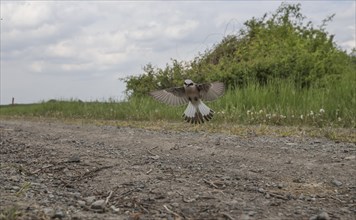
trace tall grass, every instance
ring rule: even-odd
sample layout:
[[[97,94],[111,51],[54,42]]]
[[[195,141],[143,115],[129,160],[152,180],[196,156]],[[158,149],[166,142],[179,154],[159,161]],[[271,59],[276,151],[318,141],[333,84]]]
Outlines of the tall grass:
[[[350,127],[355,127],[355,91],[350,82],[344,81],[336,85],[331,85],[326,88],[297,89],[292,82],[286,81],[274,81],[265,86],[261,86],[255,83],[251,83],[245,88],[232,91],[228,91],[224,98],[213,104],[217,107],[220,107],[220,118],[225,121],[254,124],[296,125],[309,125],[321,127],[324,126]]]
[[[271,82],[266,86],[261,86],[256,83],[252,82],[245,87],[234,90],[228,90],[223,97],[211,103],[207,103],[216,113],[214,121],[218,123],[255,124],[280,125],[304,125],[320,127],[326,126],[356,128],[355,117],[355,97],[354,80],[351,76],[336,83],[323,88],[296,89],[293,83],[288,81],[275,81]],[[148,96],[139,98],[132,98],[128,101],[122,102],[117,102],[112,99],[107,102],[83,102],[74,100],[66,101],[65,100],[59,101],[53,100],[36,104],[7,106],[1,106],[0,113],[3,116],[21,116],[62,118],[85,119],[118,120],[153,121],[159,120],[172,121],[182,121],[181,116],[186,106],[174,107],[169,106],[159,103]]]

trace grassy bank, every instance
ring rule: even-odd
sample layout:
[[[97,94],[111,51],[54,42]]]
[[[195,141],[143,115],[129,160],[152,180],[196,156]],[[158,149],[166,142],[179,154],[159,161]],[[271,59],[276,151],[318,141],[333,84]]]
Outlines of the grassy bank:
[[[336,84],[332,84],[326,88],[314,88],[299,90],[294,88],[293,84],[285,81],[273,82],[263,87],[256,84],[252,83],[244,88],[233,90],[228,90],[222,98],[208,104],[216,113],[213,122],[223,124],[264,125],[302,126],[323,127],[355,128],[355,91],[353,87],[354,81],[345,79]],[[149,96],[138,98],[133,98],[128,101],[122,102],[109,101],[107,102],[84,102],[73,100],[67,101],[63,100],[61,101],[55,100],[34,104],[1,106],[0,111],[0,115],[5,116],[46,117],[62,119],[86,119],[109,120],[150,121],[164,120],[170,122],[177,122],[182,121],[181,116],[186,106],[175,107],[167,106],[157,102]]]

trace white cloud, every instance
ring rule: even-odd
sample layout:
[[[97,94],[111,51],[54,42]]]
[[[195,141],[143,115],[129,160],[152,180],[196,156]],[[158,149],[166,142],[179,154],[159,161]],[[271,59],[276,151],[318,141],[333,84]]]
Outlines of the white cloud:
[[[170,26],[167,27],[164,31],[165,35],[169,38],[176,39],[180,39],[188,35],[188,34],[196,29],[199,23],[198,21],[191,20],[187,20],[185,21],[181,21],[180,23]]]
[[[71,47],[73,46],[69,44],[68,41],[63,41],[61,42],[56,43],[58,44],[49,45],[47,49],[47,53],[49,56],[60,57],[72,57],[76,55],[75,48]]]
[[[84,100],[120,97],[125,87],[117,78],[140,73],[142,67],[148,63],[162,67],[172,58],[177,59],[188,60],[218,42],[226,35],[236,33],[247,19],[254,17],[261,17],[264,13],[273,11],[280,5],[281,1],[259,1],[191,2],[150,2],[106,1],[102,2],[70,1],[1,1],[1,104],[12,102],[10,97],[15,96],[17,102],[32,102],[54,98],[79,98]],[[348,50],[355,46],[355,2],[318,1],[316,2],[301,2],[303,13],[318,25],[328,15],[336,13],[334,20],[327,28],[330,33],[336,35],[335,39],[338,45]]]
[[[43,62],[45,61],[35,61],[31,64],[30,68],[33,72],[40,73],[43,71],[45,63]]]
[[[46,22],[50,16],[51,12],[49,5],[45,2],[21,2],[17,4],[13,4],[7,3],[1,6],[4,7],[3,13],[3,16],[7,18],[12,25],[12,28],[36,28]]]

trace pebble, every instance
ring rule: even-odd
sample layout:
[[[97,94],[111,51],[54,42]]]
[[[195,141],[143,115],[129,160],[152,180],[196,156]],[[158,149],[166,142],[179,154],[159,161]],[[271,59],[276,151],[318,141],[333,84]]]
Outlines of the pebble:
[[[330,220],[330,218],[328,214],[329,213],[327,213],[323,211],[324,212],[322,212],[317,215],[313,216],[308,220]]]
[[[105,201],[106,200],[98,200],[96,201],[91,204],[91,208],[94,209],[104,209],[106,204]]]
[[[342,186],[342,182],[336,179],[334,179],[330,182],[333,184],[338,187]]]
[[[156,160],[157,160],[161,157],[157,155],[153,156],[149,156],[149,158]]]
[[[113,212],[118,213],[120,210],[120,208],[116,208],[113,204],[111,207],[110,205],[110,208]]]
[[[219,137],[215,139],[214,144],[216,145],[220,145],[221,141],[221,138]]]
[[[241,214],[243,215],[240,215],[238,219],[243,220],[249,220],[250,218],[250,216],[245,214]]]
[[[84,201],[88,204],[90,204],[94,202],[95,198],[95,196],[91,196],[84,198]]]
[[[258,212],[253,211],[249,211],[248,214],[249,216],[253,216]]]
[[[18,191],[20,190],[20,187],[16,186],[12,186],[11,188],[13,189],[11,190]]]
[[[182,211],[185,215],[192,215],[194,213],[194,209],[193,209],[189,207],[185,208],[183,208]]]
[[[8,179],[11,181],[15,182],[19,182],[20,180],[20,178],[17,174],[16,176],[12,176]]]
[[[50,207],[45,207],[43,210],[43,211],[45,214],[45,215],[49,216],[53,216],[54,214],[54,209],[53,209]]]
[[[78,220],[85,219],[83,214],[79,213],[76,213],[72,215],[72,220]]]
[[[86,202],[82,200],[78,200],[77,202],[80,207],[84,207],[86,204]]]
[[[349,156],[344,158],[346,160],[355,160],[356,158],[356,156],[354,154],[353,156]]]
[[[270,199],[271,197],[269,193],[266,193],[265,197],[266,199]]]
[[[170,204],[174,207],[179,207],[179,203],[174,202],[175,203]]]
[[[69,158],[68,158],[67,162],[74,163],[78,163],[82,160],[80,160],[80,156],[78,155],[73,155]]]
[[[53,218],[57,218],[61,219],[65,217],[65,216],[64,212],[60,209],[57,209],[54,214]]]

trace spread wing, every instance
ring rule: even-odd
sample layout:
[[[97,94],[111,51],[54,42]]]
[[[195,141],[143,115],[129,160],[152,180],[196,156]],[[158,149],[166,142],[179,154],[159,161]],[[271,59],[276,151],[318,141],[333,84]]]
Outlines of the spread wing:
[[[215,82],[211,83],[197,84],[198,89],[200,92],[201,97],[203,100],[210,101],[214,100],[220,97],[224,94],[225,88],[224,83],[220,82]]]
[[[180,105],[188,103],[188,97],[186,96],[184,87],[175,87],[173,88],[172,88],[150,92],[150,95],[154,97],[155,99],[159,101],[167,104],[177,106],[175,105]]]

